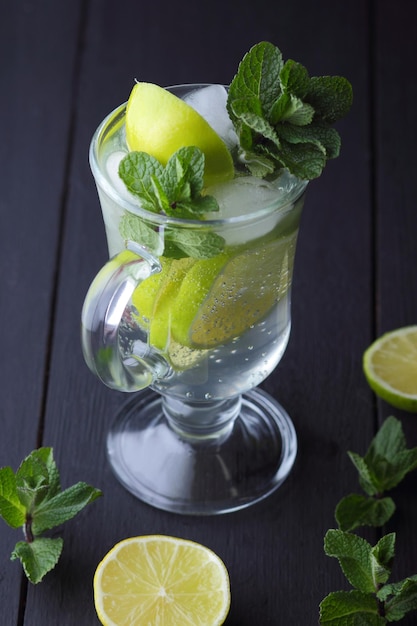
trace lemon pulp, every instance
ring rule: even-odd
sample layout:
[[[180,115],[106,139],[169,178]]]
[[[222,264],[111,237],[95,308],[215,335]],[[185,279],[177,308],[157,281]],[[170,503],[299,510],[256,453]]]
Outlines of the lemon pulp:
[[[94,598],[97,614],[102,624],[106,626],[141,626],[148,623],[155,626],[219,626],[224,622],[230,607],[230,589],[228,573],[224,564],[216,554],[206,547],[195,542],[168,536],[152,535],[126,539],[115,545],[97,567],[94,579]]]

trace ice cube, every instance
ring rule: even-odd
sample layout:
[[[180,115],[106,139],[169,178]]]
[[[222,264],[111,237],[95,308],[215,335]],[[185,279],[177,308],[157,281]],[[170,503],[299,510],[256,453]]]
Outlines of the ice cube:
[[[127,152],[120,150],[117,151],[113,152],[107,157],[106,164],[105,163],[107,176],[113,187],[121,197],[127,200],[132,201],[132,196],[127,189],[125,184],[120,177],[118,172],[120,163],[122,159],[126,156]]]
[[[273,183],[253,176],[244,176],[236,178],[230,181],[213,186],[207,189],[207,194],[215,196],[219,205],[219,212],[214,212],[206,215],[206,219],[226,219],[254,213],[264,208],[280,205],[280,198],[290,199],[295,179],[289,175],[291,180],[287,180],[285,175]],[[276,225],[283,217],[283,211],[271,211],[270,214],[251,222],[247,226],[237,224],[221,233],[225,237],[227,244],[233,245],[260,237],[272,231]],[[290,203],[285,210],[291,208]]]
[[[223,140],[230,150],[237,145],[237,137],[232,123],[228,115],[226,107],[227,97],[227,92],[224,86],[213,84],[191,92],[183,99],[191,106],[204,118]]]

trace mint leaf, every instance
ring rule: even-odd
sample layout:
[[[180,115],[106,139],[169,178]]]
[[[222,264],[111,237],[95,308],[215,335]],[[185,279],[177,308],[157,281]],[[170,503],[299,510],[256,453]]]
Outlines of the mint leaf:
[[[389,622],[399,621],[408,613],[417,609],[417,576],[410,577],[394,585],[385,585],[378,594],[378,598],[385,601],[385,616]],[[391,594],[392,595],[391,599],[387,599]]]
[[[379,586],[385,584],[389,578],[395,554],[395,543],[396,537],[395,533],[389,533],[381,538],[371,551],[371,567],[372,569],[375,588],[379,588]]]
[[[48,475],[49,490],[48,491],[48,497],[52,497],[58,493],[61,489],[59,472],[53,457],[53,449],[50,447],[41,447],[31,452],[30,457],[44,464]]]
[[[244,57],[232,82],[228,94],[227,109],[239,139],[239,158],[254,176],[266,176],[279,169],[286,168],[297,177],[309,180],[320,176],[328,159],[338,157],[340,150],[340,136],[329,126],[348,113],[352,103],[352,87],[347,79],[337,76],[309,77],[307,70],[300,64],[292,60],[283,63],[280,50],[267,42],[261,42],[253,47]],[[259,163],[255,155],[261,156]]]
[[[141,205],[147,210],[153,212],[157,211],[157,204],[153,192],[152,179],[162,177],[163,167],[157,159],[146,153],[142,152],[131,152],[119,163],[119,175],[131,193],[140,197]]]
[[[377,603],[373,594],[362,593],[353,589],[352,591],[342,591],[330,593],[320,604],[320,624],[328,626],[382,626],[386,624],[385,619],[378,615]]]
[[[233,122],[237,120],[232,102],[239,99],[246,100],[249,110],[269,113],[281,92],[279,76],[283,66],[282,55],[279,49],[269,42],[261,42],[253,47],[244,57],[239,65],[238,71],[230,86],[227,106],[229,114]]]
[[[321,77],[312,77],[309,86],[306,101],[314,107],[316,114],[316,119],[331,124],[344,117],[349,111],[352,104],[352,88],[350,83],[344,77],[334,76],[323,76]]]
[[[38,583],[47,572],[55,566],[62,549],[63,539],[49,539],[38,537],[41,533],[62,523],[73,517],[87,505],[101,495],[100,491],[84,483],[80,482],[62,492],[59,473],[53,457],[53,449],[44,447],[35,450],[23,460],[15,474],[10,467],[0,468],[0,514],[7,523],[14,528],[22,527],[26,541],[18,542],[11,556],[12,560],[20,559],[26,574],[31,582]]]
[[[208,231],[206,232],[182,229],[173,229],[166,232],[166,240],[174,244],[187,256],[198,259],[205,259],[213,257],[221,253],[225,244],[225,240],[219,235],[213,232]]]
[[[380,492],[384,492],[393,488],[411,471],[417,467],[417,448],[409,449],[406,448],[406,441],[400,421],[391,416],[386,419],[372,441],[368,450],[364,458],[365,463],[371,468],[374,475],[374,482],[378,487]]]
[[[204,182],[204,168],[205,156],[199,148],[191,146],[181,148],[171,156],[165,168],[152,156],[143,152],[130,152],[122,160],[119,166],[119,174],[131,193],[137,196],[145,209],[154,212],[176,217],[185,217],[179,209],[186,207],[187,217],[191,219],[202,212],[200,200]],[[211,199],[211,210],[219,209],[216,201]]]
[[[22,463],[16,473],[16,490],[19,499],[29,514],[33,513],[34,508],[47,497],[50,485],[49,482],[49,472],[45,463],[38,457],[34,455],[29,455]]]
[[[72,518],[82,510],[86,505],[95,500],[101,495],[100,491],[90,486],[83,482],[80,482],[58,494],[53,498],[43,503],[34,510],[32,521],[32,529],[34,534],[38,535],[47,530],[59,525]]]
[[[363,526],[381,527],[391,518],[395,510],[395,504],[390,497],[378,499],[369,498],[358,494],[350,494],[341,500],[338,504],[335,511],[335,517],[340,530],[347,531],[351,531],[358,527]]]
[[[376,478],[372,470],[369,466],[365,459],[358,454],[353,452],[348,451],[348,455],[352,462],[355,466],[358,471],[359,475],[359,481],[362,488],[369,496],[377,495],[379,492],[379,486]]]
[[[372,441],[368,450],[364,457],[352,452],[347,453],[359,472],[361,486],[368,495],[379,495],[393,488],[411,471],[417,467],[417,448],[407,449],[401,423],[393,417],[388,417]]]
[[[199,220],[207,213],[219,211],[218,203],[213,196],[202,194],[204,181],[204,154],[197,148],[192,146],[179,149],[169,160],[165,168],[155,159],[146,153],[138,152],[129,153],[122,161],[119,168],[119,173],[129,190],[137,196],[145,209],[171,217],[192,220]],[[126,213],[120,221],[119,230],[123,239],[137,242],[151,250],[172,258],[181,258],[185,256],[196,258],[209,258],[222,251],[225,243],[223,238],[207,229],[206,233],[189,230],[182,230],[172,227],[158,231],[144,222],[141,217]]]
[[[25,508],[19,499],[16,488],[16,478],[13,470],[9,467],[0,468],[0,514],[6,523],[13,528],[19,528],[24,524],[25,518]]]
[[[11,556],[11,560],[19,559],[21,562],[27,577],[30,581],[35,584],[39,583],[48,572],[54,568],[58,561],[62,551],[64,541],[60,538],[53,539],[49,538],[39,538],[30,543],[24,542],[18,542]]]
[[[329,530],[326,534],[324,542],[325,553],[329,556],[337,558],[344,574],[353,587],[364,593],[370,593],[375,592],[375,582],[373,576],[371,561],[371,555],[372,547],[367,541],[356,535],[337,530]]]
[[[126,241],[132,241],[140,244],[152,251],[158,251],[161,247],[161,234],[146,223],[139,217],[127,212],[121,217],[119,224],[119,231],[122,238]]]

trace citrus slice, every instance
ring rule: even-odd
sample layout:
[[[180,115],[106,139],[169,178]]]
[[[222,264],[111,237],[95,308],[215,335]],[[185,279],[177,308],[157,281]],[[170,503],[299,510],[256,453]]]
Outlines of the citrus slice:
[[[151,83],[137,82],[133,88],[128,101],[126,112],[126,140],[130,150],[143,151],[153,156],[165,166],[169,159],[179,148],[187,146],[195,146],[201,149],[205,156],[205,173],[204,178],[206,186],[233,178],[234,174],[234,167],[231,155],[225,143],[204,118],[188,104],[167,90]]]
[[[216,554],[206,547],[192,541],[160,535],[151,535],[126,539],[115,545],[97,567],[94,579],[94,598],[97,615],[104,626],[220,626],[224,622],[230,607],[230,589],[228,573],[224,564]]]
[[[376,340],[364,353],[363,362],[364,373],[370,386],[377,395],[393,406],[411,412],[417,412],[417,326],[409,326],[386,333]]]
[[[180,344],[196,348],[212,348],[239,336],[253,325],[262,320],[271,309],[287,292],[291,282],[296,240],[296,231],[289,236],[273,240],[255,248],[246,250],[228,259],[223,259],[220,268],[214,265],[214,259],[196,262],[185,276],[175,301],[172,306],[172,314],[171,329],[173,338]]]
[[[196,260],[188,257],[178,260],[160,257],[161,272],[153,275],[142,282],[135,290],[132,297],[132,302],[137,312],[139,324],[149,332],[149,344],[161,350],[165,350],[169,344],[170,338],[171,316],[170,303],[174,301],[177,295],[184,277],[186,273]]]

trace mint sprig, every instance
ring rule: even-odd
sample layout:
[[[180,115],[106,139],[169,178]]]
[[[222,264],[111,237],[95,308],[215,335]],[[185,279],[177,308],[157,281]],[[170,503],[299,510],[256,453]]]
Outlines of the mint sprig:
[[[139,198],[142,207],[150,212],[187,220],[200,219],[207,213],[219,211],[219,207],[215,197],[208,195],[202,195],[205,157],[199,148],[190,146],[179,149],[169,160],[165,167],[154,157],[144,152],[130,152],[122,160],[119,167],[119,175],[130,192]],[[151,250],[160,252],[161,245],[164,246],[163,256],[178,258],[187,257],[200,258],[209,258],[220,253],[224,247],[224,239],[216,233],[201,229],[197,232],[191,229],[165,227],[162,238],[153,225],[147,224],[143,219],[127,212],[122,218],[119,227],[120,234],[126,240],[134,241],[146,246]]]
[[[53,448],[44,447],[35,450],[24,459],[15,474],[9,466],[0,469],[0,515],[7,524],[13,528],[23,527],[25,540],[17,543],[11,555],[12,560],[19,559],[29,580],[35,584],[41,581],[47,572],[54,568],[60,557],[63,546],[62,538],[41,537],[45,531],[53,528],[72,518],[88,504],[100,496],[102,492],[82,482],[78,483],[62,491],[59,473],[53,457]]]
[[[342,500],[336,509],[336,518],[340,529],[330,529],[325,535],[324,548],[326,554],[337,559],[342,570],[354,590],[332,592],[320,603],[320,625],[325,626],[382,626],[390,622],[400,621],[407,613],[417,610],[417,574],[396,583],[389,583],[395,552],[396,533],[385,534],[373,547],[369,542],[346,529],[352,530],[363,525],[381,526],[390,518],[396,507],[391,498],[381,498],[383,492],[394,487],[411,471],[417,467],[417,449],[407,449],[401,423],[393,417],[388,417],[374,438],[365,456],[348,453],[359,472],[359,481],[369,498],[353,494]]]
[[[351,494],[342,499],[336,507],[335,516],[340,529],[350,531],[358,527],[367,525],[377,527],[383,526],[390,518],[395,510],[395,505],[391,497],[385,496],[386,492],[397,486],[409,472],[417,468],[417,448],[410,449],[406,448],[406,442],[401,423],[393,417],[388,417],[372,441],[367,452],[363,458],[355,452],[348,452],[349,457],[356,468],[359,476],[359,482],[366,495],[360,494]]]
[[[337,157],[340,151],[340,135],[331,125],[348,113],[352,103],[352,87],[348,80],[339,76],[310,77],[304,66],[292,60],[284,62],[280,50],[270,42],[261,42],[253,47],[244,57],[230,86],[227,105],[228,112],[239,138],[239,158],[254,176],[265,177],[284,167],[297,177],[309,180],[320,176],[328,160]]]

